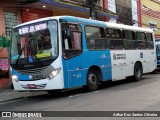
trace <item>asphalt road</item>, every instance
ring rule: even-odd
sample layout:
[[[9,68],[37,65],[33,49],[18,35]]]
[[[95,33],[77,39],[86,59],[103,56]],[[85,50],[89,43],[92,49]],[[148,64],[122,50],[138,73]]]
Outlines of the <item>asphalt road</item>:
[[[148,75],[143,75],[143,79],[141,81],[137,82],[131,82],[128,80],[124,80],[111,83],[111,84],[107,82],[101,85],[100,86],[99,90],[94,92],[88,92],[82,88],[65,92],[64,92],[58,96],[52,96],[47,94],[16,100],[0,103],[0,111],[160,111],[160,74],[146,74]],[[130,120],[134,119],[139,120],[149,120],[153,119],[155,120],[159,120],[159,118],[157,117],[104,117],[68,117],[62,119],[69,120],[100,120],[98,119],[107,120]],[[63,118],[57,117],[50,118],[52,117],[48,118],[44,118],[47,119],[60,120]],[[18,120],[23,118],[9,118]],[[28,119],[34,119],[32,118],[25,118]],[[89,113],[92,114],[91,116],[93,115],[93,113]],[[41,118],[37,118],[38,120]]]

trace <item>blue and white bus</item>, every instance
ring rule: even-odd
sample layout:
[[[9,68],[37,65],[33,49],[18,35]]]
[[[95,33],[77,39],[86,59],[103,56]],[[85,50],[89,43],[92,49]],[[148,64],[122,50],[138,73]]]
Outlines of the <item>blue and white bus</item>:
[[[157,60],[157,70],[159,70],[160,68],[160,38],[156,38],[158,39],[155,39],[156,46],[156,50]]]
[[[112,81],[121,80],[129,77],[137,81],[142,79],[142,73],[148,73],[153,71],[156,69],[157,63],[156,59],[155,40],[153,30],[150,29],[117,24],[82,18],[70,16],[58,16],[54,17],[44,18],[36,20],[21,24],[13,28],[13,32],[11,46],[10,60],[12,79],[13,84],[16,91],[21,91],[47,90],[50,94],[60,90],[64,90],[78,87],[87,86],[89,91],[94,91],[98,89],[99,82],[108,81]]]

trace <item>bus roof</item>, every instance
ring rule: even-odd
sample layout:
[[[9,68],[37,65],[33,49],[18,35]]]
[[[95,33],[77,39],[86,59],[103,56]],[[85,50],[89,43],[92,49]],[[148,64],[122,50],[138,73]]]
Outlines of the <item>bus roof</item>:
[[[152,29],[148,28],[138,27],[134,26],[126,25],[121,24],[113,23],[106,22],[108,28],[116,28],[124,30],[138,31],[143,32],[148,32],[152,33],[154,31]]]
[[[52,17],[48,17],[35,20],[24,23],[21,24],[14,27],[14,28],[23,26],[34,23],[43,21],[48,20],[55,19],[59,20],[57,19],[65,19],[70,22],[74,22],[90,25],[99,26],[107,28],[107,27],[110,28],[117,28],[115,29],[119,28],[117,29],[128,30],[135,31],[146,32],[153,33],[153,30],[148,28],[137,27],[133,26],[126,25],[114,23],[105,22],[96,20],[89,19],[77,17],[71,16],[54,16]]]
[[[39,19],[34,20],[20,24],[12,28],[15,28],[23,26],[34,23],[43,21],[48,20],[57,19],[57,20],[61,17],[59,16],[56,16],[52,17],[47,17]]]

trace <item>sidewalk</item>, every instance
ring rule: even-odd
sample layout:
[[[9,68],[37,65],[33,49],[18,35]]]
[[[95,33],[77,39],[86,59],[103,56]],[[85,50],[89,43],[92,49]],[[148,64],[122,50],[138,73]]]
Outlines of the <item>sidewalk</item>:
[[[10,88],[12,83],[10,79],[8,78],[0,78],[0,90],[5,89],[6,89]]]
[[[0,78],[0,103],[3,102],[5,102],[13,100],[25,98],[27,97],[39,95],[45,94],[47,93],[43,91],[39,92],[19,92],[15,91],[12,89],[11,88],[11,81],[7,78]]]

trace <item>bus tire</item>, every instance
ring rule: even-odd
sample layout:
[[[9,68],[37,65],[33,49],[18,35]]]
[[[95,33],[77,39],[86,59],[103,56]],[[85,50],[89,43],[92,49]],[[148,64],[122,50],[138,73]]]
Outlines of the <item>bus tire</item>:
[[[96,71],[97,70],[91,69],[88,71],[87,78],[87,89],[90,91],[96,91],[98,88],[99,84],[99,80],[98,75]]]
[[[135,81],[139,81],[143,78],[142,77],[143,72],[142,67],[140,63],[136,63],[134,67],[134,75],[132,77],[133,80]]]

